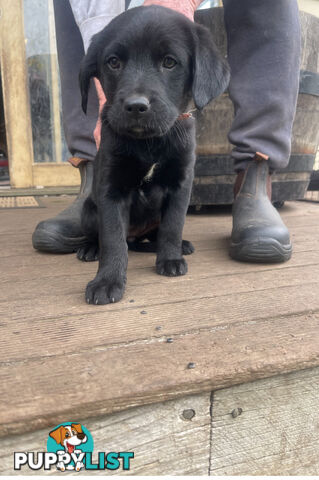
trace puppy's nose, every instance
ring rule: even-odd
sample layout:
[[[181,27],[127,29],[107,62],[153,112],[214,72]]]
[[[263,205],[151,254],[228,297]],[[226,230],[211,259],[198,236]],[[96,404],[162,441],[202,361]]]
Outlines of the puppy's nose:
[[[150,105],[149,101],[146,97],[142,96],[132,96],[125,100],[124,107],[127,113],[136,116],[142,115],[148,111],[150,107]]]

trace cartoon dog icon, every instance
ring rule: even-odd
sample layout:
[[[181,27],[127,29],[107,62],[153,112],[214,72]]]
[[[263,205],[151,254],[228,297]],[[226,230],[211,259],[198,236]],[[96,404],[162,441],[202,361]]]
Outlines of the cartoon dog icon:
[[[82,430],[82,425],[73,423],[69,425],[64,425],[57,428],[49,433],[50,437],[52,437],[56,442],[58,444],[64,447],[64,451],[62,450],[57,451],[57,455],[58,454],[66,453],[73,454],[71,453],[80,454],[83,452],[81,450],[74,448],[79,445],[87,442],[87,437]],[[63,461],[57,463],[57,469],[64,471],[66,470],[64,469],[80,471],[79,470],[84,467],[83,463],[79,461],[74,465],[69,465],[66,467]]]

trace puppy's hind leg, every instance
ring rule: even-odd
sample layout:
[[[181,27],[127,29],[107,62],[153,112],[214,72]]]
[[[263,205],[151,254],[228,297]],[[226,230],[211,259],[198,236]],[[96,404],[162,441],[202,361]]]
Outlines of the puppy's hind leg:
[[[186,240],[182,240],[182,255],[192,255],[190,254],[194,253],[195,249],[194,245],[191,242]]]
[[[129,250],[138,252],[151,253],[157,253],[157,239],[158,229],[157,229],[145,235],[142,239],[138,239],[131,242],[128,241],[128,246]],[[187,240],[182,240],[182,255],[189,255],[195,252],[195,248],[191,242]],[[144,238],[148,240],[148,242],[143,242]]]
[[[189,255],[195,252],[195,248],[191,242],[187,240],[182,240],[182,255]],[[154,244],[155,250],[154,250],[156,253],[157,245],[157,241],[158,229],[152,231],[147,237],[149,241],[150,242]]]
[[[83,246],[78,249],[77,254],[77,259],[88,262],[98,260],[99,256],[98,233],[98,224],[97,209],[96,205],[89,196],[84,203],[82,211],[82,215],[81,222],[82,230],[85,235],[87,239],[87,243]]]
[[[191,166],[186,172],[184,180],[180,183],[178,187],[170,190],[163,205],[162,210],[161,222],[159,228],[157,243],[156,271],[159,275],[172,276],[186,275],[188,269],[187,264],[183,256],[182,237],[186,214],[190,198],[194,173],[193,168],[196,156],[192,155],[189,160]],[[186,253],[191,253],[192,247],[191,243],[183,244],[189,251]]]
[[[97,244],[92,244],[88,243],[78,249],[77,252],[77,258],[82,261],[88,262],[97,261],[99,258],[99,249]]]

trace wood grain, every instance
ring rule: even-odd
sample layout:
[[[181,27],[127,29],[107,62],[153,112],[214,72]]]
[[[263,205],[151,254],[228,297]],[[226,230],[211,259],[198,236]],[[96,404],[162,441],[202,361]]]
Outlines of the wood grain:
[[[236,323],[176,336],[173,343],[167,343],[164,338],[133,342],[112,346],[98,346],[83,352],[81,342],[76,353],[45,357],[41,356],[27,361],[10,362],[2,364],[0,381],[5,387],[0,399],[0,435],[35,429],[62,421],[69,416],[83,418],[110,413],[135,406],[167,400],[193,393],[208,391],[292,371],[319,365],[319,314],[308,313],[297,316],[280,317],[263,320],[240,321]],[[190,362],[195,362],[196,369],[186,368]]]
[[[246,383],[210,393],[188,396],[174,400],[138,407],[88,420],[77,418],[88,429],[94,440],[94,461],[98,451],[133,451],[135,455],[130,472],[122,472],[135,475],[206,475],[209,471],[209,475],[319,475],[318,451],[319,437],[317,426],[319,419],[319,397],[318,393],[319,367]],[[46,449],[46,443],[49,429],[43,429],[0,439],[0,475],[13,475],[13,451],[42,451]],[[182,413],[191,408],[195,416],[190,420],[186,420]],[[43,475],[42,471],[33,472],[23,466],[21,474]],[[57,472],[53,469],[45,475],[53,475]],[[103,471],[94,475],[104,475]]]
[[[79,170],[73,167],[68,163],[54,163],[49,162],[43,163],[33,164],[33,185],[47,186],[51,187],[58,186],[76,186],[80,184],[80,177]]]
[[[96,452],[103,451],[133,451],[134,455],[129,472],[116,471],[115,474],[154,475],[207,475],[209,469],[210,437],[211,420],[210,413],[210,393],[198,394],[179,399],[136,408],[91,420],[78,420],[91,432],[94,442],[94,451],[93,458],[96,462]],[[46,449],[46,443],[48,435],[48,428],[33,433],[0,439],[0,475],[8,475],[13,474],[13,451],[42,451]],[[182,416],[185,409],[194,409],[195,415],[191,420],[187,420]],[[43,475],[43,471],[32,472],[27,468],[22,468],[21,473],[27,475],[34,474]],[[112,475],[112,471],[96,471],[93,475]],[[57,470],[53,469],[45,475],[56,474]]]
[[[215,392],[213,396],[211,450],[211,458],[210,475],[319,475],[318,451],[319,447],[319,369],[315,368],[236,386]]]
[[[32,138],[30,108],[28,96],[27,76],[25,54],[25,44],[23,22],[23,6],[21,0],[11,0],[9,3],[4,0],[0,0],[1,16],[0,41],[1,71],[5,118],[7,127],[6,130],[10,175],[10,182],[11,186],[16,188],[27,187],[31,187],[33,183],[32,170],[33,153],[32,146]]]
[[[189,258],[189,274],[182,278],[167,278],[156,275],[154,269],[155,255],[130,253],[127,291],[121,303],[96,308],[85,303],[83,294],[86,283],[95,275],[97,264],[82,264],[72,255],[61,256],[41,254],[33,250],[30,243],[32,230],[38,221],[56,213],[72,199],[42,199],[47,208],[0,213],[2,231],[1,240],[6,246],[1,264],[0,315],[0,414],[1,434],[31,430],[63,420],[68,413],[68,404],[73,404],[73,414],[82,418],[108,413],[135,406],[167,400],[191,393],[198,393],[284,372],[318,365],[319,259],[319,226],[318,205],[294,202],[282,209],[282,215],[290,230],[296,250],[290,262],[277,265],[257,265],[234,262],[228,256],[227,245],[231,224],[230,209],[212,209],[203,214],[188,216],[184,236],[198,243],[198,251]],[[197,364],[194,370],[187,370],[187,364],[193,361]],[[65,402],[65,385],[69,401]],[[173,343],[166,343],[171,336]]]
[[[59,307],[46,313],[45,306],[39,299],[40,307],[33,305],[39,302],[35,297],[22,303],[22,307],[15,301],[15,311],[7,311],[14,322],[1,321],[0,362],[12,362],[34,358],[76,353],[85,338],[85,350],[97,346],[114,345],[143,340],[148,341],[173,335],[186,334],[199,329],[206,329],[229,325],[236,322],[271,318],[279,313],[286,316],[309,311],[319,311],[319,279],[314,282],[312,269],[302,267],[297,269],[284,269],[277,272],[275,288],[273,271],[264,272],[260,275],[255,273],[233,277],[232,275],[219,277],[217,281],[209,278],[198,279],[194,283],[190,280],[180,283],[176,282],[156,285],[137,285],[129,287],[126,297],[122,303],[97,309],[86,305],[83,300],[83,291],[62,297],[65,302],[59,306],[60,298],[56,295],[50,300]],[[34,312],[29,318],[25,318],[25,309]],[[48,290],[57,289],[58,279],[55,285],[49,285]],[[130,297],[134,297],[134,304],[130,303]],[[156,330],[157,325],[161,325],[161,331]],[[67,299],[70,303],[69,308],[65,304]],[[82,280],[81,290],[85,289]],[[95,326],[88,330],[88,325]],[[193,321],[196,312],[196,322]]]

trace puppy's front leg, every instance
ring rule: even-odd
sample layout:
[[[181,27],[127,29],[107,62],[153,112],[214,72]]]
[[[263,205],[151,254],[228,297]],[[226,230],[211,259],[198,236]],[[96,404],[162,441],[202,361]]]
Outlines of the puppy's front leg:
[[[92,304],[105,304],[117,302],[122,298],[125,289],[127,265],[128,258],[126,237],[128,228],[129,210],[128,205],[123,201],[116,201],[112,199],[103,197],[103,200],[99,202],[98,207],[99,229],[99,245],[100,249],[99,266],[97,274],[94,280],[88,283],[86,290],[86,302]]]
[[[157,251],[156,270],[159,275],[174,276],[185,275],[187,272],[187,263],[182,256],[182,236],[185,219],[190,197],[193,178],[193,174],[189,173],[188,177],[178,189],[169,193],[167,201],[167,205],[163,213],[157,239]]]

